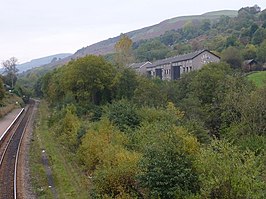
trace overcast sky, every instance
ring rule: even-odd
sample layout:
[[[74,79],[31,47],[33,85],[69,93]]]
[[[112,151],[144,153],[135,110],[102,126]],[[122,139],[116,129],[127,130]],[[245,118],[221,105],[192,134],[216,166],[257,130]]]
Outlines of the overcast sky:
[[[121,33],[125,33],[137,29],[152,25],[173,17],[180,16],[201,14],[211,11],[230,9],[231,10],[238,10],[242,7],[248,6],[259,5],[262,9],[266,9],[266,0],[203,0],[107,0],[10,0],[0,0],[0,61],[8,59],[13,56],[17,57],[21,63],[37,58],[60,53],[74,53],[79,49],[102,40],[117,36]]]

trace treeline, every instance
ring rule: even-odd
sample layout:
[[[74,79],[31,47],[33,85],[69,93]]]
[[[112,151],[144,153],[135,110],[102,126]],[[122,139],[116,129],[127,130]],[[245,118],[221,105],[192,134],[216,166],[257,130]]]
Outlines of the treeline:
[[[42,77],[35,86],[35,91],[49,102],[51,110],[49,124],[51,135],[60,143],[60,147],[68,153],[72,154],[72,160],[77,160],[87,176],[92,182],[90,189],[92,198],[265,198],[265,171],[266,95],[266,87],[257,88],[242,75],[225,63],[211,64],[206,65],[203,69],[186,74],[178,81],[163,81],[139,76],[128,68],[116,67],[97,56],[88,56],[70,62],[66,66],[58,68]]]
[[[240,64],[245,60],[254,59],[258,61],[261,65],[266,62],[265,53],[266,55],[266,10],[260,11],[258,7],[254,6],[255,7],[248,7],[240,9],[237,17],[233,17],[223,16],[216,20],[205,19],[201,20],[194,20],[186,23],[184,27],[178,30],[172,30],[167,32],[159,37],[148,40],[142,40],[134,43],[133,48],[136,61],[152,61],[190,52],[205,48],[214,51],[219,55],[223,56],[232,53],[232,49],[229,53],[225,52],[230,48],[236,49],[235,50],[231,57],[238,57]]]

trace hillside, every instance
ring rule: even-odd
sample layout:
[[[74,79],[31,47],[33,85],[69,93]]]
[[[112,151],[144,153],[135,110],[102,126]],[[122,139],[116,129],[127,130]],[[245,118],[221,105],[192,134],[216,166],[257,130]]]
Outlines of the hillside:
[[[221,11],[217,11],[205,13],[201,15],[185,16],[177,17],[165,20],[155,25],[154,25],[129,32],[125,34],[131,38],[135,42],[139,41],[153,38],[158,37],[168,31],[173,30],[178,30],[182,28],[189,22],[196,24],[200,22],[205,19],[208,19],[212,21],[218,20],[222,16],[226,16],[233,17],[237,16],[238,11],[234,10],[223,10]],[[79,49],[75,54],[71,56],[54,63],[45,66],[50,68],[58,65],[62,65],[68,62],[72,59],[79,57],[83,57],[89,54],[101,55],[105,55],[113,52],[115,43],[119,40],[119,36],[115,36],[117,37],[110,38],[106,40],[101,41],[86,47]]]
[[[177,30],[183,28],[186,23],[191,21],[195,24],[205,19],[216,20],[222,16],[223,15],[231,17],[233,17],[237,16],[237,11],[231,10],[223,10],[225,11],[221,11],[209,12],[201,15],[189,16],[183,16],[165,20],[155,25],[147,27],[137,30],[126,33],[126,35],[130,37],[133,41],[134,42],[147,39],[151,39],[152,38],[157,37],[163,34],[167,31],[173,30]],[[106,54],[113,52],[114,44],[118,41],[119,37],[119,36],[112,38],[102,41],[81,49],[76,52],[73,56],[76,57],[81,57],[88,54],[94,54],[98,55],[99,54],[103,55]]]

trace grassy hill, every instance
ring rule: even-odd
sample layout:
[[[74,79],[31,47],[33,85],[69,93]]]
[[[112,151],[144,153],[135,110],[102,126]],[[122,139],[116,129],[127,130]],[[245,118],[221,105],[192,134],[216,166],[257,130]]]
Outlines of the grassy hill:
[[[266,85],[266,71],[260,71],[258,72],[253,73],[249,75],[248,74],[248,79],[252,81],[257,85],[255,86],[261,87]]]

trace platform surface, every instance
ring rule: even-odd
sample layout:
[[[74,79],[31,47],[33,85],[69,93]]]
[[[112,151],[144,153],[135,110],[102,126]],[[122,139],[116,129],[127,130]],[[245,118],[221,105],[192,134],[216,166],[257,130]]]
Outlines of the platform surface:
[[[15,109],[11,112],[2,118],[0,118],[0,138],[2,135],[10,125],[20,112],[23,109],[21,108],[17,109]]]

